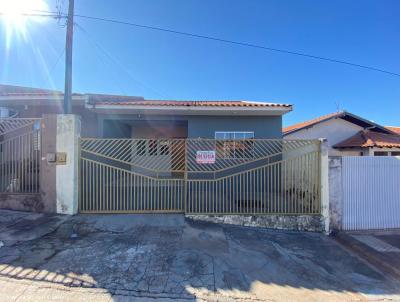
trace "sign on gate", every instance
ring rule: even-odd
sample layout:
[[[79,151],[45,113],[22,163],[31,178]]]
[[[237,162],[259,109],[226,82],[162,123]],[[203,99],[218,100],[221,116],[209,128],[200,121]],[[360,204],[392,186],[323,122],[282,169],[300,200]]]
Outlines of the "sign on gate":
[[[215,151],[197,151],[196,154],[196,163],[201,164],[214,164],[215,162],[216,156]]]

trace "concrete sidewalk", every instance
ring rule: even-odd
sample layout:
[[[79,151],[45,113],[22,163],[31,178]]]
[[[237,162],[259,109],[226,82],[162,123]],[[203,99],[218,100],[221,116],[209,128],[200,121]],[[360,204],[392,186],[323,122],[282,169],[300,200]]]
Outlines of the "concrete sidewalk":
[[[6,211],[0,211],[0,230],[4,230],[0,255],[0,296],[2,301],[204,301],[374,301],[400,301],[399,283],[387,278],[340,247],[335,240],[321,234],[275,231],[187,221],[181,215],[79,215],[75,217],[43,215]]]
[[[342,244],[356,253],[373,265],[390,274],[394,277],[400,279],[400,230],[394,230],[390,231],[360,232],[339,233],[337,236],[337,240]]]

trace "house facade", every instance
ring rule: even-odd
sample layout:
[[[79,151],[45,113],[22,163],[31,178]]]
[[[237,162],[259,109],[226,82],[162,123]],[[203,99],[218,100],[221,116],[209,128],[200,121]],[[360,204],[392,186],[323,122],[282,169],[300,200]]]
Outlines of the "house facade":
[[[141,97],[91,94],[72,94],[72,112],[81,116],[82,130],[82,137],[125,138],[206,138],[226,139],[282,138],[282,116],[292,110],[292,106],[287,104],[263,103],[243,101],[187,101],[165,100],[147,100]],[[6,85],[0,85],[0,106],[2,110],[21,118],[40,118],[43,114],[62,113],[63,93],[55,91]]]
[[[282,135],[282,116],[292,109],[291,105],[242,101],[199,101],[149,100],[139,97],[86,94],[74,94],[72,98],[73,115],[61,115],[63,96],[61,92],[2,85],[0,89],[0,138],[0,175],[4,185],[0,192],[8,195],[18,193],[18,202],[7,201],[6,207],[16,207],[27,210],[27,205],[36,204],[35,210],[54,212],[55,200],[57,211],[75,213],[184,213],[188,215],[241,215],[244,220],[255,215],[284,215],[289,229],[325,229],[327,196],[320,186],[323,182],[322,163],[327,161],[324,142],[317,140],[283,140]],[[282,219],[261,219],[260,223],[274,227],[276,222]],[[68,191],[65,185],[65,177],[69,177],[74,186]],[[58,193],[65,195],[64,203],[59,203]],[[22,139],[13,133],[24,130]],[[61,174],[68,169],[68,175]]]
[[[323,116],[307,121],[283,128],[283,134],[285,139],[307,139],[326,138],[328,142],[330,156],[400,156],[400,135],[395,131],[396,127],[386,127],[373,122],[351,113],[345,111],[341,111]]]

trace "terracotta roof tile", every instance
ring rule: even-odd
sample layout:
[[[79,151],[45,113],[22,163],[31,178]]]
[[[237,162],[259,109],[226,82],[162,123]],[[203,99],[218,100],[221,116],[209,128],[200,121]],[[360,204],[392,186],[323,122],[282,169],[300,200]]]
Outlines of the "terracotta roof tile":
[[[379,133],[374,131],[365,130],[359,132],[353,136],[333,146],[335,148],[342,148],[363,147],[361,148],[370,147],[384,147],[389,148],[396,147],[400,147],[400,135]]]
[[[258,102],[238,101],[226,101],[222,100],[210,101],[184,100],[181,101],[177,100],[146,100],[135,100],[113,101],[96,101],[95,104],[98,105],[109,105],[132,106],[136,105],[141,106],[176,106],[199,107],[205,106],[208,107],[285,107],[289,108],[292,106],[289,104],[267,103]]]
[[[389,129],[391,131],[400,135],[400,126],[385,126],[385,128]]]
[[[292,105],[288,104],[269,103],[244,101],[235,101],[215,100],[211,101],[197,100],[145,100],[143,97],[133,96],[98,94],[82,94],[74,93],[73,95],[79,96],[88,95],[90,103],[98,105],[114,105],[127,106],[131,105],[150,106],[185,106],[192,107],[190,106],[230,107],[284,107],[291,109]],[[26,87],[9,85],[0,85],[0,96],[55,96],[53,95],[61,96],[64,94],[59,91]]]
[[[285,126],[282,130],[284,134],[288,134],[294,131],[296,131],[305,128],[310,127],[321,122],[334,118],[337,118],[342,116],[346,113],[343,111],[339,111],[341,112],[337,112],[325,115],[314,119],[299,123],[286,127]]]

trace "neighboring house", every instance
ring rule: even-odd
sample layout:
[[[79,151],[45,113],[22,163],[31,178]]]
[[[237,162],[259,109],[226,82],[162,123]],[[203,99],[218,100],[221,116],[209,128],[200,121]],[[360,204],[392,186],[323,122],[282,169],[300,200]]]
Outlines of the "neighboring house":
[[[147,100],[141,97],[92,94],[72,94],[72,112],[81,116],[83,137],[141,138],[215,138],[219,139],[282,138],[282,115],[292,110],[292,105],[242,101],[187,101],[165,100]],[[57,91],[7,85],[0,85],[0,104],[3,114],[27,118],[40,117],[44,114],[62,112],[63,93]]]
[[[334,156],[342,156],[346,155],[361,156],[396,156],[400,155],[400,135],[396,133],[397,127],[385,127],[356,115],[345,111],[341,111],[323,116],[304,122],[283,128],[284,139],[309,139],[326,138],[329,146],[329,155]]]
[[[395,133],[400,135],[400,126],[385,126],[386,128],[393,132],[395,132]]]
[[[381,133],[370,130],[365,130],[359,132],[351,137],[339,143],[334,145],[333,148],[342,152],[358,152],[362,155],[377,156],[400,156],[400,135],[397,135]]]

